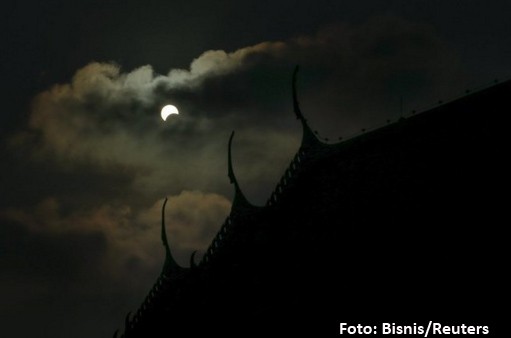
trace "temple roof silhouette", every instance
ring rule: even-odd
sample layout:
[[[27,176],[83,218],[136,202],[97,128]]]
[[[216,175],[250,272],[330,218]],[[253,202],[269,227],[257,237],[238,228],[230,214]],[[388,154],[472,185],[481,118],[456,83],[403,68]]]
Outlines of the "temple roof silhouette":
[[[162,239],[166,257],[162,272],[137,311],[132,315],[128,313],[121,337],[153,337],[205,333],[227,334],[280,332],[286,334],[310,332],[317,334],[338,334],[338,321],[366,318],[395,320],[407,318],[411,320],[453,318],[492,319],[495,300],[501,292],[498,283],[503,257],[499,243],[503,202],[496,192],[504,181],[505,134],[503,119],[510,106],[511,82],[504,82],[336,144],[325,144],[313,133],[300,109],[296,87],[297,67],[291,80],[294,112],[303,129],[300,147],[264,206],[258,207],[251,204],[243,193],[234,173],[232,153],[233,131],[228,142],[228,176],[234,187],[232,210],[198,264],[191,255],[190,268],[180,267],[172,257],[165,229],[165,200],[162,210]]]

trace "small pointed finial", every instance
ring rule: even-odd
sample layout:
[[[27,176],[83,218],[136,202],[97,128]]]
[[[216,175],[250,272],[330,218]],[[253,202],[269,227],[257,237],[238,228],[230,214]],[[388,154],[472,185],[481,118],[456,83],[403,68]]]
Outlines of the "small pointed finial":
[[[132,311],[128,312],[125,318],[125,332],[129,330],[130,329],[130,325],[131,319],[130,321],[131,312]]]
[[[195,258],[197,251],[196,249],[191,255],[190,258],[190,268],[195,269],[193,268],[197,268],[197,264],[195,262]]]

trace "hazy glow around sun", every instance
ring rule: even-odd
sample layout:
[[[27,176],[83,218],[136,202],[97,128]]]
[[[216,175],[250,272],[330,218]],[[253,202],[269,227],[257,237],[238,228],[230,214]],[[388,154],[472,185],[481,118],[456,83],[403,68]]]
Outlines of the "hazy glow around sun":
[[[177,108],[175,106],[171,105],[167,105],[163,107],[161,111],[161,116],[164,121],[166,121],[166,120],[170,115],[179,114],[179,112]]]

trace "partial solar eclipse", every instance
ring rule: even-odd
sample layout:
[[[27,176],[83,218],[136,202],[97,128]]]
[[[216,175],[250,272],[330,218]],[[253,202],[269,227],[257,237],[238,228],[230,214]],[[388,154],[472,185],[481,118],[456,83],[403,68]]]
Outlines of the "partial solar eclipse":
[[[179,114],[179,112],[177,108],[175,106],[171,105],[167,105],[163,107],[161,111],[161,117],[163,120],[164,121],[171,115],[175,115]]]

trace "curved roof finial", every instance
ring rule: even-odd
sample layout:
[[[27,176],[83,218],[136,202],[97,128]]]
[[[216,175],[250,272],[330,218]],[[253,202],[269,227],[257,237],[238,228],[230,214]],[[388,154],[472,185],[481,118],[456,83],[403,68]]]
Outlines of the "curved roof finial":
[[[232,162],[232,142],[235,132],[236,131],[232,131],[232,132],[229,139],[228,148],[228,176],[230,180],[230,183],[235,185],[237,187],[239,186],[234,173]]]
[[[296,88],[297,74],[299,70],[299,65],[296,65],[294,71],[293,70],[292,85],[293,101],[293,105],[294,111],[296,115],[296,118],[302,121],[306,121],[302,113],[301,112],[298,101]]]
[[[228,175],[231,184],[234,184],[235,188],[235,193],[232,206],[232,210],[238,210],[241,208],[252,208],[253,206],[248,201],[241,190],[238,182],[234,173],[232,162],[232,150],[231,152],[232,145],[232,141],[234,136],[234,132],[233,130],[229,139],[228,148]]]
[[[181,269],[182,269],[177,263],[174,259],[171,253],[166,233],[165,218],[165,209],[168,199],[169,198],[165,198],[162,209],[162,216],[161,233],[161,237],[166,253],[165,264],[164,262],[163,272],[166,273]]]
[[[194,250],[190,257],[190,268],[193,269],[197,268],[197,264],[195,262],[195,258],[197,251],[196,249],[195,252]]]
[[[292,80],[292,85],[293,105],[296,118],[300,120],[302,124],[303,130],[301,148],[310,148],[319,145],[324,144],[316,137],[311,129],[308,124],[300,109],[298,100],[297,95],[296,84],[297,78],[297,74],[299,70],[299,66],[297,65],[294,70]]]

